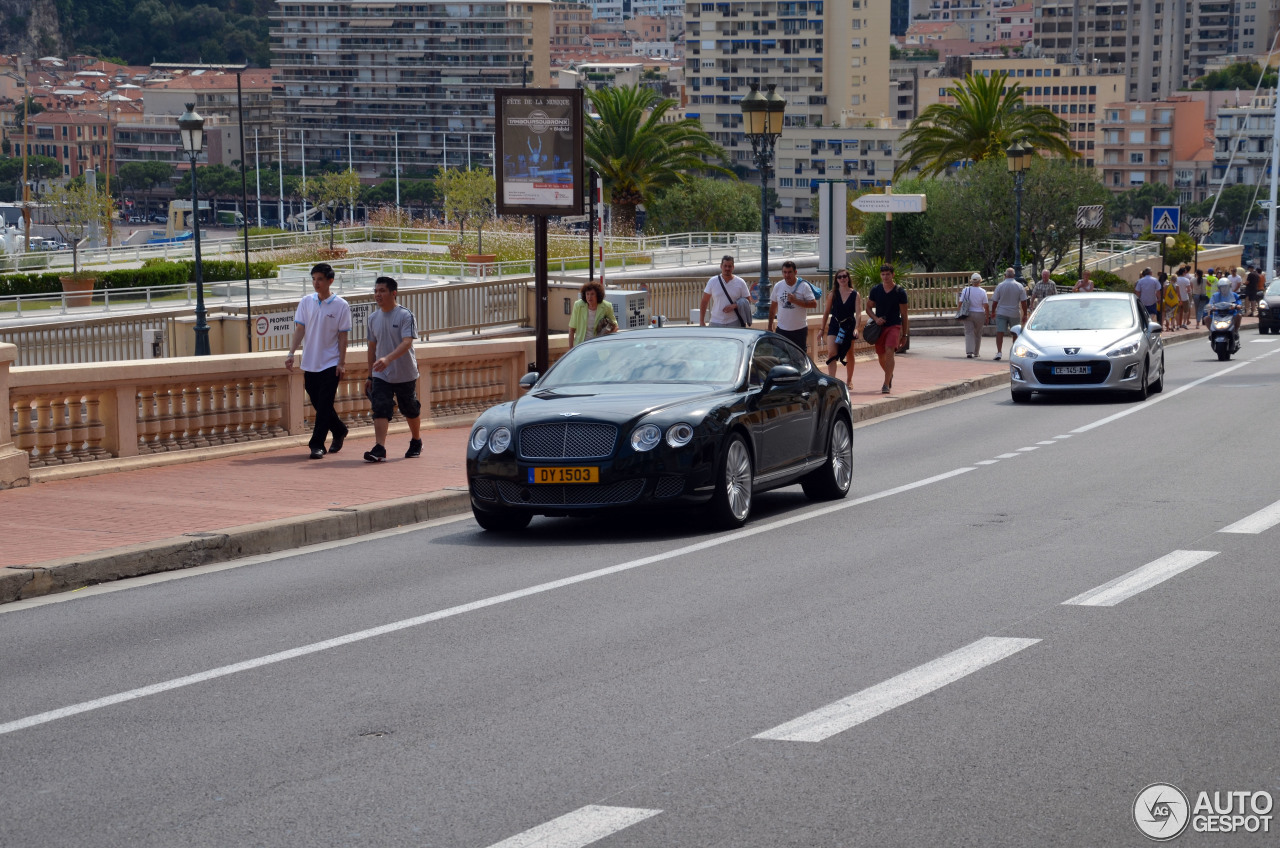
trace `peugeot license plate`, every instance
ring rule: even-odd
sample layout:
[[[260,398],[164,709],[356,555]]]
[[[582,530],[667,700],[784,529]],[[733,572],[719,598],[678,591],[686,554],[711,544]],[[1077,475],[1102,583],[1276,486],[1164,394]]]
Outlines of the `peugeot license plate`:
[[[599,482],[599,467],[533,467],[528,469],[528,484],[586,484]]]
[[[1086,375],[1091,373],[1091,366],[1083,365],[1085,366],[1054,366],[1051,372],[1055,375]]]

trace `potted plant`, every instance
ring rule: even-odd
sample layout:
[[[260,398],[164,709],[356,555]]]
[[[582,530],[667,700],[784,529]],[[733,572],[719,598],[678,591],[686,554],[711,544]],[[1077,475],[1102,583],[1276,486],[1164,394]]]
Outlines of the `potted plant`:
[[[477,252],[473,254],[464,254],[466,262],[483,266],[496,261],[496,254],[485,254],[483,250],[483,221],[492,215],[496,189],[494,177],[488,172],[479,168],[468,170],[448,169],[439,178],[446,214],[456,217],[459,224],[459,245],[464,243],[464,229],[468,220],[474,218],[477,223]]]
[[[60,278],[68,306],[87,306],[91,301],[96,275],[80,270],[78,251],[81,242],[88,236],[105,230],[113,209],[112,198],[83,183],[54,187],[46,196],[49,220],[59,234],[71,246],[73,258],[73,272]]]

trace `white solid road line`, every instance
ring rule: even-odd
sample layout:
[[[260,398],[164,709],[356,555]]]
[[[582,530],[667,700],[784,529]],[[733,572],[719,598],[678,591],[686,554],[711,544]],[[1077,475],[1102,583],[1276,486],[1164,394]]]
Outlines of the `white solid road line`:
[[[1153,587],[1215,556],[1219,552],[1177,550],[1109,582],[1063,602],[1063,605],[1098,606],[1114,606],[1134,595]]]
[[[648,809],[589,805],[494,844],[489,848],[581,848],[658,814],[663,811]]]
[[[445,609],[355,632],[229,665],[33,715],[0,724],[0,735],[10,733],[86,712],[343,646],[418,626],[672,559],[788,527],[798,520],[819,517],[936,483],[976,470],[969,466],[851,500],[846,500],[771,522],[754,526],[658,554],[505,593]]]
[[[829,705],[757,735],[753,738],[786,741],[819,742],[927,694],[1037,643],[1040,639],[985,637],[963,648]]]
[[[1280,502],[1277,502],[1244,518],[1218,531],[1223,533],[1244,534],[1256,534],[1261,533],[1280,523]]]

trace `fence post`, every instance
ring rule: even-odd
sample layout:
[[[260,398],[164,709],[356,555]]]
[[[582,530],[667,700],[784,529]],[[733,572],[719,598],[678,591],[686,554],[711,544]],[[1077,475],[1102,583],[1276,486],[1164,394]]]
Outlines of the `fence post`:
[[[101,397],[101,414],[104,427],[103,447],[114,457],[124,457],[138,455],[138,437],[137,414],[138,410],[137,391],[135,385],[127,385],[105,390]]]
[[[26,451],[18,449],[13,443],[11,422],[13,414],[10,402],[10,369],[17,356],[17,346],[10,344],[0,344],[0,489],[19,487],[29,485],[29,457]]]
[[[303,373],[299,370],[284,373],[285,387],[282,399],[282,425],[290,435],[298,435],[305,432],[305,387]]]

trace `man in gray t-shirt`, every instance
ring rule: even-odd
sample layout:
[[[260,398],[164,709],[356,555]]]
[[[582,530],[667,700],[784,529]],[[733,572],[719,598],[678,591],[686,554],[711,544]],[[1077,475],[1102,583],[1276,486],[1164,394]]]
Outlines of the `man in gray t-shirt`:
[[[997,353],[993,359],[999,361],[1002,357],[1003,335],[1016,323],[1025,323],[1027,308],[1028,294],[1025,286],[1014,277],[1014,269],[1008,268],[1002,281],[995,289],[992,295],[993,312],[996,318],[996,339]]]
[[[419,373],[412,347],[417,335],[415,317],[411,311],[397,304],[398,284],[394,278],[383,276],[375,281],[375,298],[378,308],[369,315],[367,326],[368,361],[370,372],[366,385],[366,394],[371,401],[376,445],[364,454],[365,461],[380,462],[386,459],[385,442],[391,418],[397,405],[409,424],[411,438],[406,458],[421,456],[420,412],[421,405],[417,397],[416,388]]]

